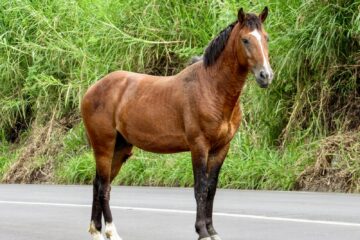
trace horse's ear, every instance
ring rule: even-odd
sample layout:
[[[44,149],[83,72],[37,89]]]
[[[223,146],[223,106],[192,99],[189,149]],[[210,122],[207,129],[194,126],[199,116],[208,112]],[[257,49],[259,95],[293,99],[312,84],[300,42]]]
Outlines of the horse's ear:
[[[238,20],[241,25],[244,21],[245,19],[245,13],[243,9],[244,8],[240,8],[238,12]]]
[[[260,19],[262,23],[265,21],[268,15],[269,10],[267,6],[266,6],[262,12],[259,16]]]

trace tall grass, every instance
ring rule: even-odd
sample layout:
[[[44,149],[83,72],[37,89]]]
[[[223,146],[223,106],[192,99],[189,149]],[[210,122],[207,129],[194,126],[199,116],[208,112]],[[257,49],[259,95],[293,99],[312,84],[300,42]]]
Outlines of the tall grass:
[[[291,110],[281,111],[286,114],[286,126],[282,129],[285,139],[295,131],[305,131],[303,136],[321,137],[339,131],[356,129],[360,125],[359,109],[356,105],[360,103],[359,75],[360,59],[359,51],[360,47],[360,13],[359,9],[360,1],[332,0],[330,1],[305,1],[298,7],[295,23],[280,41],[278,48],[274,53],[282,58],[278,63],[277,74],[280,76],[273,91],[281,90],[281,94],[290,96],[281,98]],[[271,93],[272,95],[277,97],[280,95]]]

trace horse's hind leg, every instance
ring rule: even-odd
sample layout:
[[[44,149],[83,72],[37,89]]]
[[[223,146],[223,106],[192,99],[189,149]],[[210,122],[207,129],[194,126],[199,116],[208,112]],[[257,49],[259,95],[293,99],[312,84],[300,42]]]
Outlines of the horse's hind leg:
[[[95,121],[99,119],[92,119],[94,120],[91,125],[85,124],[88,136],[92,146],[96,163],[96,177],[94,183],[93,204],[91,222],[89,231],[92,235],[94,240],[103,240],[101,233],[101,217],[103,214],[107,229],[112,228],[113,235],[108,237],[112,240],[119,240],[121,239],[116,232],[116,230],[112,222],[112,216],[109,205],[111,185],[110,184],[113,159],[117,133],[115,129],[111,126],[100,121]]]
[[[115,178],[124,162],[132,155],[131,151],[132,149],[132,145],[128,143],[127,142],[118,132],[117,134],[116,141],[112,162],[111,170],[110,183]],[[113,222],[106,222],[105,235],[106,233],[107,238],[111,239],[112,240],[117,240],[121,239],[118,234],[115,226]]]
[[[94,240],[102,240],[104,239],[102,235],[101,234],[101,225],[102,211],[99,199],[99,177],[97,173],[93,183],[93,202],[92,207],[91,222],[90,226],[89,231],[92,236]]]
[[[91,223],[89,231],[93,237],[94,240],[103,240],[101,233],[102,226],[101,221],[102,214],[103,214],[106,222],[111,224],[112,218],[109,205],[110,191],[110,185],[111,167],[115,143],[116,131],[112,129],[108,128],[102,128],[100,132],[98,129],[87,129],[88,133],[94,153],[96,164],[96,175],[93,186],[93,203],[91,219]]]

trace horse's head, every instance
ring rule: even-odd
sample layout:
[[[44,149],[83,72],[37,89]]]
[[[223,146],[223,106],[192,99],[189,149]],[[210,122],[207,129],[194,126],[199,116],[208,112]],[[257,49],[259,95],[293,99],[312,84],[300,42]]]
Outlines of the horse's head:
[[[237,52],[238,58],[240,63],[247,66],[252,71],[255,76],[257,82],[262,88],[266,88],[272,82],[273,76],[273,71],[269,63],[268,44],[269,38],[267,34],[264,29],[263,24],[267,17],[268,13],[268,9],[266,6],[259,16],[253,14],[245,13],[242,8],[238,12],[238,21],[240,28],[237,40]]]

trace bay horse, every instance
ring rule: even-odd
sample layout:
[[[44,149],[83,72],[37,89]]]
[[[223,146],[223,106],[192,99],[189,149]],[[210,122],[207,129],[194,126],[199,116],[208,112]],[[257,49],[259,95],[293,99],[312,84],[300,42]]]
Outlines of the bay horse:
[[[264,29],[263,24],[268,14],[268,7],[258,15],[244,12],[242,8],[238,11],[237,20],[224,29],[208,46],[201,60],[189,66],[174,76],[162,77],[123,71],[116,71],[108,74],[89,88],[83,98],[81,105],[82,116],[88,138],[93,150],[96,163],[96,174],[93,186],[93,201],[90,227],[89,231],[94,240],[104,239],[101,233],[103,214],[105,222],[105,236],[111,240],[121,240],[115,227],[109,205],[111,182],[117,175],[122,165],[132,154],[132,147],[135,146],[146,151],[158,153],[171,153],[190,151],[192,160],[194,180],[194,189],[197,208],[195,228],[200,240],[221,240],[214,228],[212,219],[213,205],[220,170],[229,149],[230,143],[240,125],[241,115],[239,104],[239,98],[249,72],[253,73],[260,87],[265,88],[272,82],[273,74],[268,58],[267,34]]]

